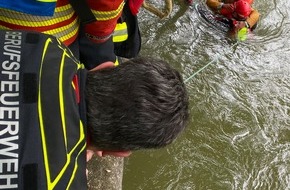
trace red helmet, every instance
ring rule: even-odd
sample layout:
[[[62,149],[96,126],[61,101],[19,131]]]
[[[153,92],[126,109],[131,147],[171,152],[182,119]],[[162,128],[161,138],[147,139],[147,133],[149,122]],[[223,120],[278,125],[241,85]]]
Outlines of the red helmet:
[[[250,5],[247,1],[243,0],[239,0],[234,3],[235,11],[238,14],[244,17],[248,17],[250,14],[252,10],[252,9]]]
[[[250,4],[253,4],[253,0],[244,0],[246,1]]]

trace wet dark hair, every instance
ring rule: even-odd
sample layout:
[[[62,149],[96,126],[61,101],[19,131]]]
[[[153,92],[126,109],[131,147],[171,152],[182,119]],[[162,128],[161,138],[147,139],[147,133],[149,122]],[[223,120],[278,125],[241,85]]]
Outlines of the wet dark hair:
[[[186,126],[188,118],[188,96],[181,75],[164,61],[148,58],[135,58],[116,67],[88,73],[86,90],[87,112],[87,123],[92,145],[101,150],[135,150],[147,148],[160,148],[171,143]]]

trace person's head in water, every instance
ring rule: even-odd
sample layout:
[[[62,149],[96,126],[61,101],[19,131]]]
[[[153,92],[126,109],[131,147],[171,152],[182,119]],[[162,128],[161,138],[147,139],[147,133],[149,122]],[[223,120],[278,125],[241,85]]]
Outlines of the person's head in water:
[[[126,151],[150,148],[158,148],[163,147],[171,143],[185,127],[189,116],[188,105],[188,97],[184,83],[180,74],[166,63],[160,60],[145,58],[136,58],[119,65],[119,67],[104,69],[88,73],[86,89],[87,113],[87,121],[89,133],[91,140],[91,145],[100,150],[115,151]]]
[[[233,16],[236,20],[243,21],[247,19],[247,18],[250,14],[252,10],[251,6],[248,1],[243,0],[239,0],[235,2],[234,3],[234,9]]]

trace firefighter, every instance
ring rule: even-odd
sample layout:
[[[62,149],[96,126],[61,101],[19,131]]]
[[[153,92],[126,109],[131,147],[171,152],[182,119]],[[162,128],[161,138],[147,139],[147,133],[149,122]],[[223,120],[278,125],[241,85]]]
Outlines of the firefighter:
[[[181,75],[167,63],[158,59],[146,58],[134,58],[115,67],[113,62],[108,62],[101,64],[88,72],[80,62],[76,59],[68,48],[52,36],[34,32],[2,30],[0,34],[0,81],[1,90],[0,95],[0,151],[1,171],[0,189],[27,189],[31,190],[44,189],[52,190],[59,189],[70,189],[74,190],[87,189],[86,176],[86,149],[89,149],[88,154],[94,152],[100,155],[128,156],[133,150],[160,148],[172,143],[185,128],[189,117],[188,110],[188,96]]]
[[[73,0],[54,0],[38,1],[34,0],[30,1],[20,0],[10,1],[0,0],[1,13],[0,26],[1,29],[26,30],[36,31],[55,36],[72,50],[75,56],[79,57],[88,70],[92,69],[100,64],[108,61],[118,64],[117,56],[123,56],[127,58],[131,58],[136,56],[140,49],[141,39],[136,16],[143,0],[129,0],[125,2],[122,0],[117,0],[113,2],[104,0],[98,0],[76,1],[74,2],[82,2],[76,7],[86,8],[92,13],[95,19],[91,19],[88,23],[80,23],[83,11],[76,11],[72,5]],[[126,31],[131,35],[126,37],[121,30]],[[114,38],[117,44],[117,48],[113,43]],[[119,44],[123,40],[125,45]],[[118,22],[121,27],[116,27]],[[129,25],[130,31],[128,31],[127,25]],[[128,21],[131,23],[122,23]],[[116,28],[116,36],[114,34]]]
[[[252,8],[251,5],[254,2],[251,0],[207,0],[206,3],[209,8],[216,13],[222,15],[228,19],[229,19],[234,30],[239,30],[245,27],[246,27],[251,30],[255,29],[260,16],[257,10]]]

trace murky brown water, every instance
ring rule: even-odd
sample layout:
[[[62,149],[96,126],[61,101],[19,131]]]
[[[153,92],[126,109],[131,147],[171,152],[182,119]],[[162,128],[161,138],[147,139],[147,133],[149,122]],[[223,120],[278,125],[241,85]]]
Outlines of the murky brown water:
[[[290,189],[290,45],[290,2],[286,0],[256,0],[254,6],[261,14],[261,19],[254,35],[246,41],[236,44],[222,34],[202,23],[194,10],[188,9],[181,3],[175,2],[174,11],[169,18],[161,21],[143,10],[140,15],[140,22],[143,40],[142,54],[156,56],[171,62],[173,66],[182,72],[185,79],[188,79],[201,68],[212,61],[209,66],[189,80],[187,85],[191,101],[191,123],[187,130],[173,145],[161,150],[142,151],[134,153],[131,157],[125,160],[123,190],[241,190],[283,190]]]

